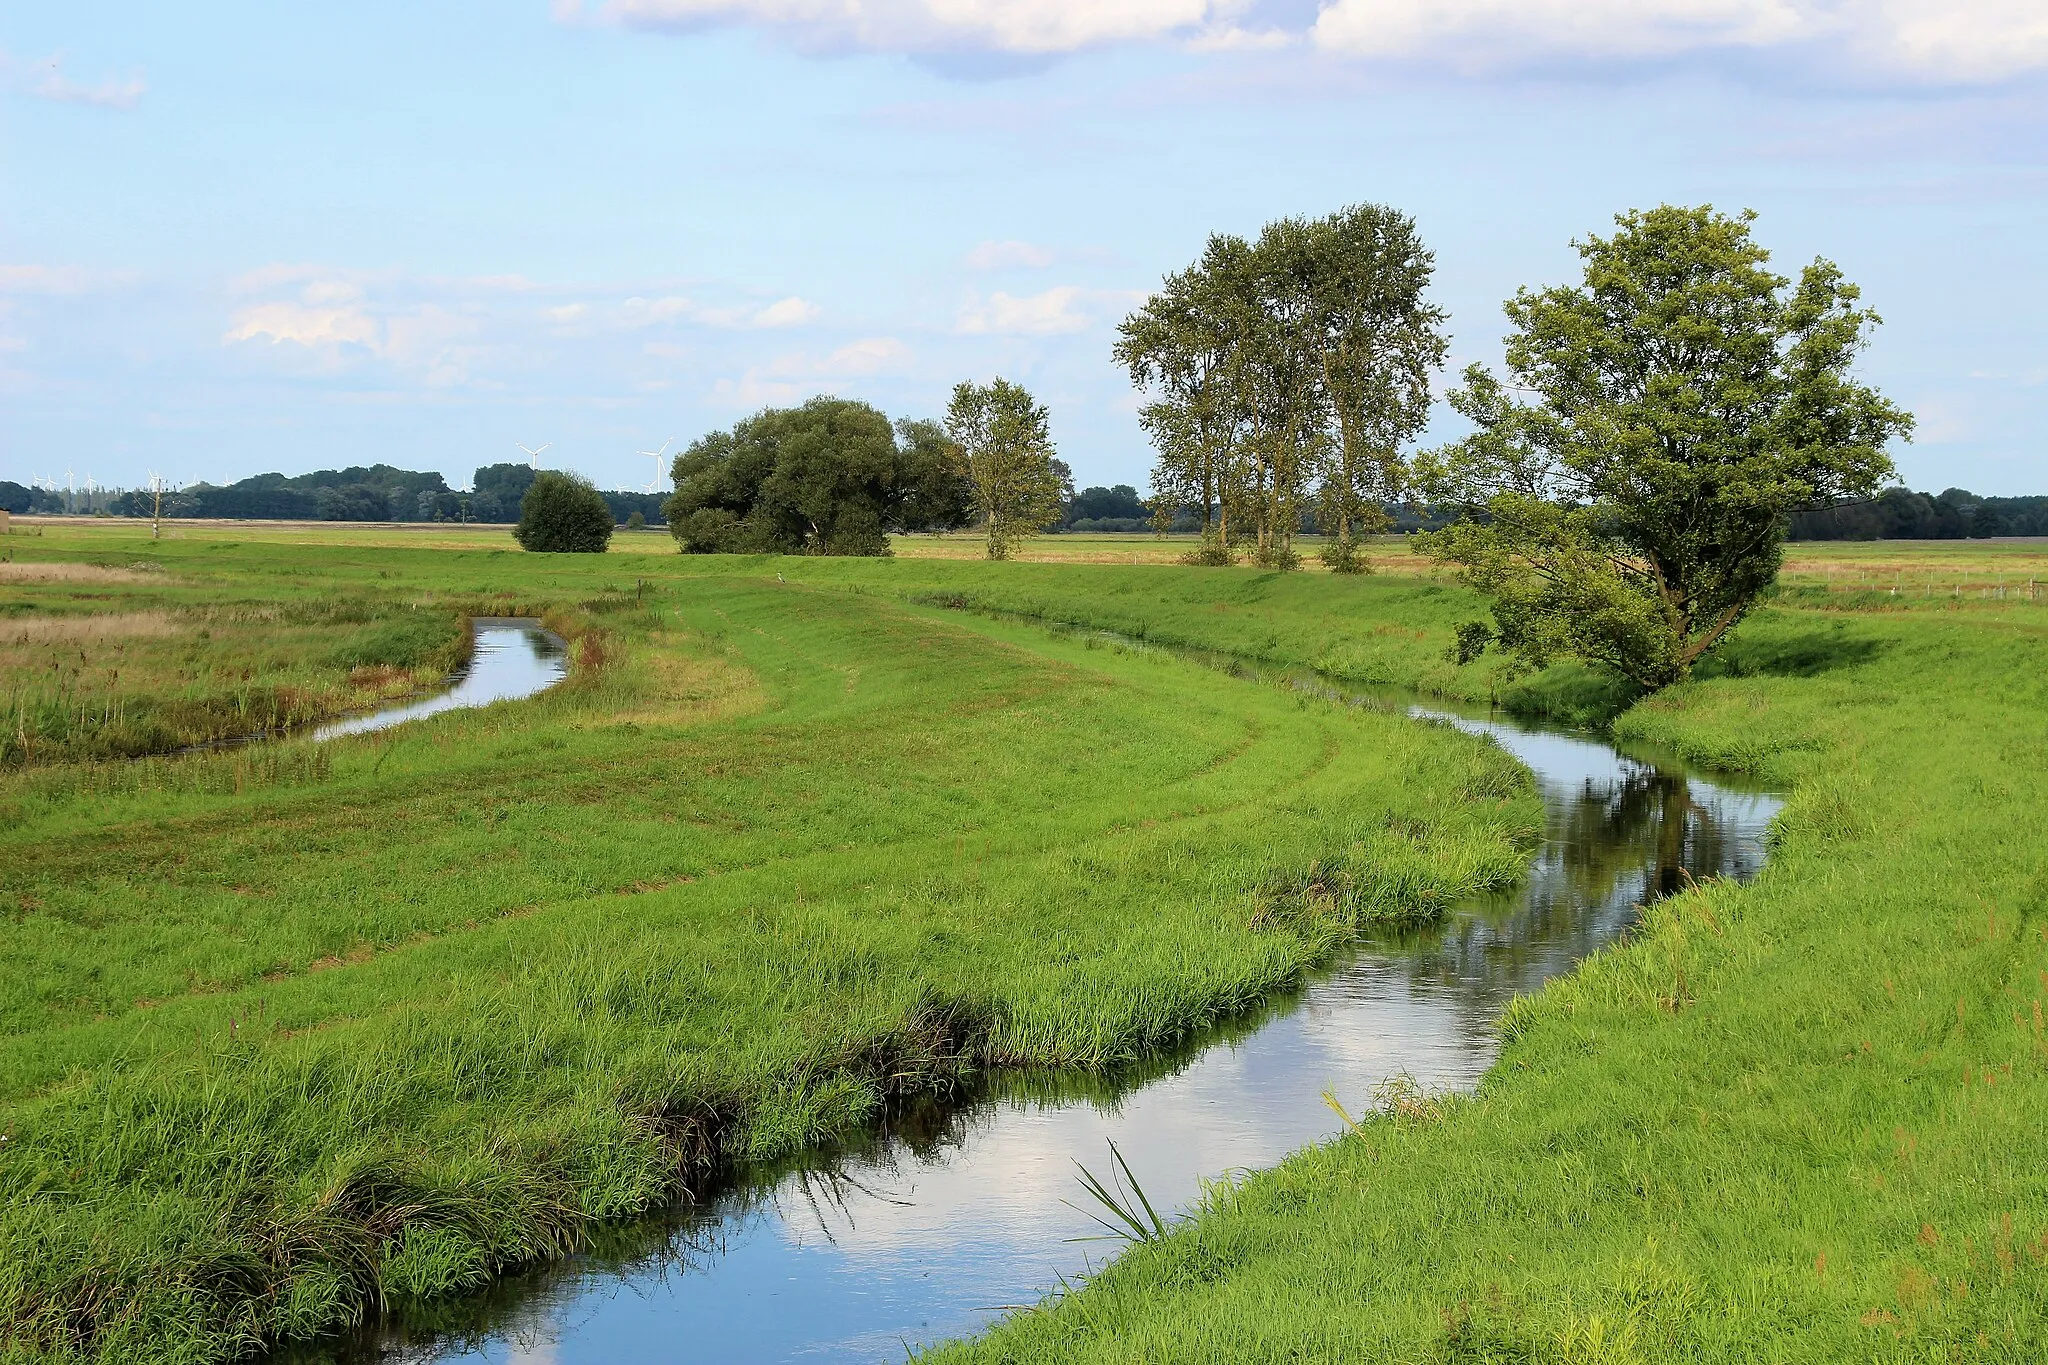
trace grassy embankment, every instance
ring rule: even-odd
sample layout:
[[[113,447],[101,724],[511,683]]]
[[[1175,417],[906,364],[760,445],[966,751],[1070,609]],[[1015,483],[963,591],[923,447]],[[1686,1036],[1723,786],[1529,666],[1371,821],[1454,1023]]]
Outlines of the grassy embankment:
[[[302,740],[189,758],[19,766],[0,777],[0,1356],[215,1360],[258,1339],[312,1333],[386,1301],[453,1291],[672,1196],[717,1157],[771,1158],[871,1118],[892,1092],[952,1084],[992,1064],[1113,1067],[1269,993],[1373,918],[1419,914],[1519,870],[1538,813],[1523,776],[1496,750],[1457,734],[1236,683],[1162,656],[1088,647],[1029,626],[902,604],[961,568],[869,565],[522,556],[518,552],[139,537],[93,527],[9,547],[21,556],[118,567],[147,581],[16,572],[0,589],[8,619],[54,630],[161,612],[164,650],[193,650],[207,603],[231,602],[254,620],[300,621],[371,594],[394,611],[544,613],[578,644],[571,681],[546,696],[315,747]],[[297,652],[312,685],[347,675],[326,641]],[[974,571],[982,587],[1031,569]]]
[[[463,662],[470,644],[457,614],[394,599],[373,581],[345,597],[282,596],[268,588],[173,582],[153,558],[126,565],[0,559],[0,770],[81,760],[128,758],[281,729],[432,686]]]
[[[934,1358],[949,1362],[1346,1359],[1523,1362],[2038,1360],[2048,1352],[2048,734],[2048,602],[1992,587],[2011,567],[1995,556],[1960,563],[1951,547],[1854,547],[1834,561],[1852,572],[1804,575],[1742,632],[1723,675],[1676,688],[1619,716],[1617,730],[1793,785],[1771,864],[1751,888],[1709,884],[1658,905],[1633,941],[1509,1011],[1504,1059],[1475,1097],[1404,1106],[1273,1170],[1220,1190],[1165,1241],[1135,1248],[1082,1290]],[[1891,571],[1925,580],[1927,592],[1894,592]],[[1935,591],[1969,573],[1977,591]]]

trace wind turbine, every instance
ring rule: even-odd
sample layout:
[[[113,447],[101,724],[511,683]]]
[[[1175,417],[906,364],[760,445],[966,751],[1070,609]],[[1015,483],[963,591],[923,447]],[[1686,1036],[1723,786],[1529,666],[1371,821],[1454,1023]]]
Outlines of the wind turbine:
[[[514,442],[516,446],[529,456],[531,468],[536,471],[538,470],[538,459],[540,454],[552,447],[550,442],[537,449],[531,449],[526,447],[521,443]]]
[[[660,462],[669,445],[673,443],[673,437],[665,440],[659,450],[653,452],[639,451],[640,455],[652,458],[655,462],[655,478],[643,487],[643,492],[652,495],[660,482],[661,472]]]

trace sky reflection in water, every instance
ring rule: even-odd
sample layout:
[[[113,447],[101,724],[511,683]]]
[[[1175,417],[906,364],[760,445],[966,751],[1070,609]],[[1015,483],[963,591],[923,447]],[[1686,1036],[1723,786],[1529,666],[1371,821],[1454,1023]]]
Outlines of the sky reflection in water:
[[[1115,1242],[1077,1241],[1101,1230],[1067,1202],[1086,1203],[1074,1178],[1077,1159],[1106,1176],[1112,1137],[1157,1205],[1182,1209],[1198,1196],[1201,1179],[1269,1165],[1340,1127],[1321,1095],[1329,1087],[1356,1113],[1387,1078],[1407,1074],[1428,1089],[1471,1087],[1496,1056],[1493,1022],[1509,997],[1533,990],[1628,928],[1641,900],[1708,874],[1747,878],[1763,863],[1765,829],[1781,803],[1627,758],[1598,741],[1426,709],[1414,712],[1493,735],[1537,772],[1548,807],[1545,844],[1525,881],[1508,894],[1462,907],[1432,931],[1372,946],[1286,1000],[1121,1090],[1097,1083],[1095,1094],[1013,1091],[951,1113],[935,1105],[901,1115],[866,1145],[722,1199],[697,1215],[642,1229],[640,1245],[621,1259],[583,1258],[508,1282],[450,1313],[459,1330],[414,1335],[394,1325],[351,1357],[579,1364],[640,1360],[901,1361],[906,1348],[978,1330],[1005,1305],[1025,1304],[1115,1252]]]
[[[502,700],[518,699],[541,692],[567,675],[566,649],[560,638],[540,628],[539,621],[523,618],[472,618],[473,650],[469,666],[447,692],[321,725],[311,735],[316,741],[383,729],[451,709],[484,706]]]

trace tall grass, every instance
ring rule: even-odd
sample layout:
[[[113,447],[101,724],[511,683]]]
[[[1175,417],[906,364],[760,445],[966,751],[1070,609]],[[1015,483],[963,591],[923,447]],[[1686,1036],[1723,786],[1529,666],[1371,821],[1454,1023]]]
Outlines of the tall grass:
[[[425,551],[358,557],[346,547],[212,547],[182,542],[169,579],[278,621],[312,618],[371,583],[445,611],[541,614],[576,640],[576,680],[541,697],[315,747],[300,743],[190,760],[58,765],[8,779],[9,828],[0,831],[0,1018],[0,1317],[19,1356],[211,1358],[349,1323],[388,1298],[430,1299],[587,1241],[601,1225],[683,1196],[724,1163],[768,1161],[870,1123],[892,1096],[958,1085],[993,1067],[1119,1068],[1254,1004],[1379,918],[1414,914],[1517,875],[1538,822],[1534,794],[1504,753],[1470,737],[1230,680],[1163,654],[1093,649],[1029,625],[907,607],[872,582],[798,583],[728,565],[631,582],[607,562]]]
[[[1794,786],[1767,869],[1749,887],[1707,883],[1657,904],[1636,936],[1508,1011],[1502,1060],[1475,1096],[1422,1103],[1396,1096],[1337,1140],[1219,1191],[1161,1241],[1134,1248],[1085,1286],[930,1358],[948,1362],[1327,1359],[1481,1361],[2033,1361],[2048,1351],[2048,1038],[2040,1021],[2048,982],[2048,621],[1996,598],[1846,612],[1838,596],[1759,615],[1713,676],[1639,703],[1613,722],[1619,733]]]

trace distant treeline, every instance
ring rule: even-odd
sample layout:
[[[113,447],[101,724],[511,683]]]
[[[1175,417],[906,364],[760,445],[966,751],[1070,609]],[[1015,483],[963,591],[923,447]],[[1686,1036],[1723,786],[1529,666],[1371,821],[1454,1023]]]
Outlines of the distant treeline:
[[[1069,501],[1067,519],[1055,530],[1081,534],[1113,532],[1148,532],[1157,529],[1154,520],[1155,502],[1141,498],[1132,485],[1084,488]],[[1387,530],[1399,533],[1440,529],[1456,518],[1456,512],[1389,502],[1383,508]],[[1175,509],[1167,529],[1177,533],[1195,533],[1203,529],[1199,509],[1182,506]],[[1317,509],[1311,508],[1299,512],[1297,530],[1305,535],[1323,531]]]
[[[214,519],[512,523],[518,521],[520,502],[536,473],[527,464],[503,463],[477,469],[470,492],[451,490],[439,472],[417,472],[384,465],[317,471],[303,475],[261,474],[226,485],[197,484],[164,493],[161,511],[166,517]],[[150,516],[153,496],[146,490],[69,492],[0,481],[0,509],[21,513]],[[603,496],[621,525],[637,511],[648,524],[659,523],[662,494],[604,490]]]
[[[1887,490],[1873,500],[1803,514],[1791,520],[1790,540],[1965,539],[2004,536],[2048,536],[2048,496],[1982,497],[1956,487],[1934,495],[1899,488]]]

